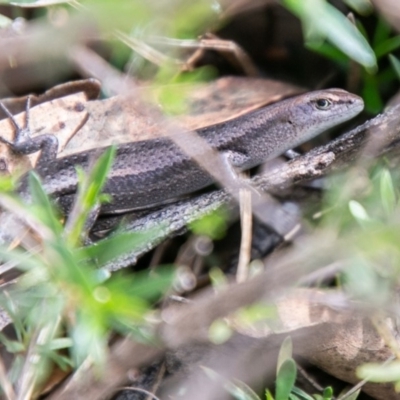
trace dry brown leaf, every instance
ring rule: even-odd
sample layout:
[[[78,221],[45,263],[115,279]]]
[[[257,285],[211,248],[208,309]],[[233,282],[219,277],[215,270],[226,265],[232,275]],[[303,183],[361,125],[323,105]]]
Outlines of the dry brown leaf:
[[[300,87],[274,80],[253,78],[225,77],[198,87],[195,92],[191,93],[187,100],[188,104],[188,114],[179,118],[185,127],[192,130],[233,119],[267,105],[281,100],[285,98],[299,94],[306,91]]]
[[[0,99],[1,101],[13,115],[20,113],[25,111],[28,97],[30,97],[31,105],[32,108],[40,104],[76,93],[84,92],[87,100],[93,100],[99,97],[101,85],[99,81],[95,79],[86,79],[82,80],[72,81],[55,86],[42,94],[37,96],[33,95]],[[7,115],[0,108],[0,119],[7,118]]]
[[[87,123],[77,132],[68,144],[67,148],[59,155],[63,156],[93,148],[103,147],[115,144],[148,139],[154,137],[161,136],[164,132],[160,127],[158,113],[154,113],[154,118],[148,117],[151,112],[150,106],[146,111],[146,115],[141,114],[142,107],[136,107],[136,103],[135,99],[125,96],[116,96],[109,99],[87,102],[85,106],[89,116]]]
[[[297,291],[277,304],[281,321],[286,328],[297,330],[303,330],[301,335],[295,343],[294,350],[297,354],[301,355],[313,364],[335,377],[351,384],[357,384],[360,380],[356,375],[356,368],[365,363],[382,363],[388,360],[393,354],[379,335],[370,321],[362,312],[351,311],[339,308],[335,309],[329,306],[327,302],[321,303],[327,293],[311,289]],[[362,387],[364,391],[378,400],[392,400],[399,398],[399,394],[394,391],[393,385],[368,383]],[[388,327],[393,328],[392,320],[387,318]],[[312,328],[305,332],[303,328]]]

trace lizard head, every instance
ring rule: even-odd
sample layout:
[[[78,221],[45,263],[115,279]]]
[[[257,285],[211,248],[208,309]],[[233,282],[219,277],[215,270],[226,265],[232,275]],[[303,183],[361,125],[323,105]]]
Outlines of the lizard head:
[[[316,91],[307,93],[294,99],[295,103],[293,110],[292,116],[295,116],[298,123],[299,133],[302,137],[302,143],[324,131],[352,118],[361,112],[364,107],[364,101],[358,96],[341,89],[325,89],[327,90]]]

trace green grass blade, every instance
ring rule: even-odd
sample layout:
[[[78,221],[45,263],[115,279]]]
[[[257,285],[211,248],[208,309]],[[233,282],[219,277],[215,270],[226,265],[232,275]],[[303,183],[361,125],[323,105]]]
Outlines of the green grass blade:
[[[148,242],[155,232],[151,231],[146,233],[121,233],[109,238],[104,239],[91,246],[86,247],[79,250],[78,257],[95,259],[97,265],[101,267],[110,261],[124,255],[125,254],[132,251]]]
[[[91,212],[98,206],[100,194],[105,183],[115,155],[116,150],[115,146],[109,146],[96,162],[86,178],[83,177],[83,173],[77,173],[81,178],[75,203],[73,210],[71,212],[66,225],[67,241],[74,246],[79,243],[83,233],[87,219]]]
[[[369,69],[374,70],[377,68],[376,58],[374,52],[364,37],[354,25],[341,13],[334,7],[324,0],[305,0],[301,1],[295,0],[282,0],[285,6],[302,20],[307,40],[314,41],[322,41],[326,39],[337,47],[349,57]]]
[[[399,81],[400,79],[400,60],[392,54],[389,54],[389,60],[391,64],[393,69],[395,72],[398,79]]]
[[[388,39],[383,42],[380,43],[374,48],[376,56],[378,59],[385,55],[394,51],[400,48],[400,35]]]
[[[29,187],[32,198],[32,202],[35,208],[35,212],[42,223],[49,227],[54,234],[58,234],[62,232],[62,227],[57,217],[54,207],[44,189],[41,183],[39,176],[35,172],[30,172],[28,179]]]
[[[278,374],[281,367],[285,361],[292,358],[292,351],[293,347],[291,338],[289,336],[285,338],[280,347],[277,364],[277,374]]]
[[[276,381],[276,389],[275,396],[276,400],[288,400],[290,394],[294,386],[296,378],[297,372],[297,368],[295,363],[293,359],[289,359],[284,362],[279,370]]]

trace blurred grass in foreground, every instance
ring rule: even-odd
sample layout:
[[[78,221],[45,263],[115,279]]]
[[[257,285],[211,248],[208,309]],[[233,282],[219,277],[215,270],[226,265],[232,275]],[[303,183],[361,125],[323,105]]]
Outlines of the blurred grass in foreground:
[[[171,268],[159,268],[151,273],[147,272],[126,275],[117,273],[112,276],[101,268],[101,263],[118,256],[149,240],[152,233],[117,235],[98,246],[80,247],[85,224],[91,210],[99,205],[100,193],[112,161],[115,149],[111,147],[100,158],[86,178],[82,178],[77,201],[66,224],[67,228],[63,228],[50,200],[44,192],[36,175],[30,175],[30,190],[32,194],[32,201],[26,209],[26,216],[32,215],[47,234],[41,239],[42,249],[33,253],[27,253],[17,248],[12,250],[0,247],[0,257],[4,262],[11,261],[24,273],[17,282],[0,294],[0,304],[11,316],[16,332],[16,340],[9,339],[1,333],[1,338],[7,349],[15,355],[10,378],[13,383],[17,382],[21,393],[29,393],[37,389],[47,376],[52,362],[56,362],[62,369],[79,366],[84,360],[89,359],[101,368],[105,360],[110,332],[115,331],[125,335],[132,334],[139,340],[152,341],[152,329],[147,319],[154,303],[171,286],[173,275]]]

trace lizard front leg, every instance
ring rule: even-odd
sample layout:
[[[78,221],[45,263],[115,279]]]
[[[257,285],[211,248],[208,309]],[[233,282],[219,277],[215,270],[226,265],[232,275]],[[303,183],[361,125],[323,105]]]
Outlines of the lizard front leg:
[[[29,120],[30,101],[30,97],[28,97],[25,112],[25,126],[21,127],[17,122],[14,117],[1,101],[0,103],[0,107],[6,114],[14,126],[15,128],[15,133],[14,140],[10,141],[0,136],[0,142],[1,142],[9,146],[12,151],[18,154],[28,155],[36,152],[41,151],[37,162],[36,167],[44,166],[48,162],[56,158],[58,150],[58,140],[54,135],[48,134],[43,134],[32,138],[31,135]]]
[[[227,150],[220,153],[225,172],[226,173],[225,178],[227,178],[226,182],[228,185],[227,189],[234,189],[245,188],[255,193],[257,192],[250,185],[241,172],[246,169],[246,165],[251,161],[247,155],[241,152],[235,151]]]

